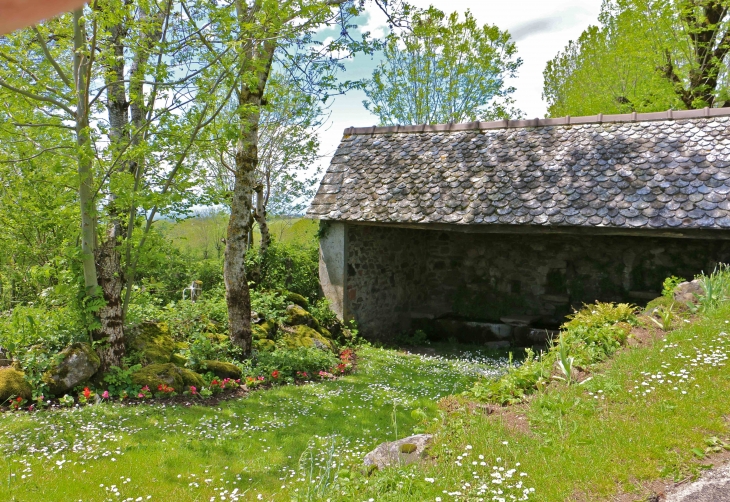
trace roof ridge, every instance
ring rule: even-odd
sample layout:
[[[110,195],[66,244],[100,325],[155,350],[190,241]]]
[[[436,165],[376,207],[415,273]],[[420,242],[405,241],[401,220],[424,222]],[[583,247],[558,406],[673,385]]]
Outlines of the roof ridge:
[[[662,112],[615,114],[603,114],[575,117],[570,116],[555,118],[518,120],[478,121],[466,123],[457,123],[430,125],[412,125],[357,127],[350,127],[344,130],[344,135],[367,135],[401,133],[448,132],[499,129],[530,128],[552,126],[563,126],[608,123],[641,122],[667,120],[681,120],[730,116],[730,108],[710,108],[706,107],[702,109],[682,110],[670,110]]]

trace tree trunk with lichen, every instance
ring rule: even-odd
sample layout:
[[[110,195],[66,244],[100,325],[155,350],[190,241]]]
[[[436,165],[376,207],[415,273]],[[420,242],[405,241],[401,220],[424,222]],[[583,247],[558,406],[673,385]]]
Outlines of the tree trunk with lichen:
[[[245,262],[249,240],[249,232],[253,217],[252,197],[257,159],[257,127],[252,126],[250,130],[244,132],[236,147],[235,164],[235,179],[231,205],[231,212],[227,232],[224,266],[224,278],[229,321],[229,330],[232,343],[241,349],[245,357],[250,354],[252,346],[250,293]]]
[[[271,243],[271,239],[270,232],[267,221],[267,217],[264,198],[264,187],[260,185],[256,187],[256,209],[254,215],[255,220],[259,227],[261,240],[259,249],[262,259],[266,254]]]
[[[252,42],[247,48],[241,49],[241,75],[253,75],[256,79],[243,79],[237,92],[238,104],[239,135],[235,151],[234,184],[231,202],[231,213],[228,225],[224,263],[224,276],[231,342],[242,351],[243,357],[250,357],[252,348],[251,313],[250,294],[245,260],[249,242],[249,232],[254,218],[253,195],[256,184],[256,170],[258,162],[258,134],[262,102],[273,61],[276,37],[273,33],[261,40]],[[251,21],[258,12],[240,0],[235,3],[239,22],[243,24]]]

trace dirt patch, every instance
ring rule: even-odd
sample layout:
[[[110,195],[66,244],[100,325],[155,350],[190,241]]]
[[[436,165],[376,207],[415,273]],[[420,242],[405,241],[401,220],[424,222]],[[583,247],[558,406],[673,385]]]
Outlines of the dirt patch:
[[[526,435],[530,435],[532,431],[531,431],[528,418],[526,414],[527,406],[526,404],[517,405],[508,407],[498,407],[492,414],[493,419],[498,420],[506,427],[511,430]]]

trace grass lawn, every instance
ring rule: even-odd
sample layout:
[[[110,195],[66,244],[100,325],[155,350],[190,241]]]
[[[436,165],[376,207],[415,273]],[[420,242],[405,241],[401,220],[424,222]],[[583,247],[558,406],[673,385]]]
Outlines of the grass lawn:
[[[450,358],[409,355],[390,350],[362,348],[357,373],[335,381],[256,392],[243,399],[221,403],[218,407],[143,405],[139,406],[97,405],[79,409],[36,413],[6,413],[0,417],[0,433],[3,461],[0,465],[0,500],[217,500],[468,501],[491,500],[611,500],[619,493],[630,493],[630,500],[647,500],[647,483],[660,479],[680,481],[697,475],[713,458],[704,456],[709,443],[730,446],[726,417],[730,416],[730,334],[730,305],[725,305],[697,322],[685,324],[650,346],[623,350],[597,370],[592,380],[579,385],[553,384],[526,404],[488,414],[482,406],[454,406],[446,413],[437,407],[438,399],[465,390],[479,373],[494,375],[506,361],[476,357]],[[422,466],[395,467],[368,477],[346,467],[360,465],[364,454],[380,442],[411,434],[416,427],[435,431],[434,460]]]
[[[730,443],[727,419],[730,414],[730,368],[727,364],[730,353],[730,305],[726,305],[692,325],[680,322],[681,327],[650,347],[623,350],[602,367],[592,380],[580,385],[556,384],[506,415],[465,409],[451,413],[445,427],[439,428],[433,453],[439,460],[422,468],[397,468],[343,485],[338,500],[418,501],[435,500],[527,500],[552,501],[581,500],[613,500],[618,493],[629,494],[628,500],[649,500],[648,483],[659,479],[678,481],[692,478],[713,461],[704,454],[709,444]]]
[[[436,402],[439,398],[466,389],[478,374],[495,374],[504,361],[466,354],[459,359],[409,355],[388,350],[362,348],[357,373],[335,381],[302,386],[289,386],[251,393],[247,398],[222,402],[218,407],[146,405],[124,407],[113,404],[100,404],[77,409],[33,413],[6,413],[0,416],[0,500],[43,501],[161,500],[166,501],[251,500],[288,500],[302,493],[309,477],[316,477],[321,465],[317,459],[326,444],[336,444],[335,462],[338,466],[359,463],[365,453],[383,441],[411,433],[418,419],[410,414],[420,408],[430,419],[437,418]],[[300,469],[300,458],[311,443],[315,459],[306,469]],[[397,420],[393,421],[394,402]]]

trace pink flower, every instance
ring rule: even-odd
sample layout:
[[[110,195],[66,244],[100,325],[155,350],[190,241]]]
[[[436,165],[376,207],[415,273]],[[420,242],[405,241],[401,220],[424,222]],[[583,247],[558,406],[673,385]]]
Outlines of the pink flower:
[[[105,390],[102,394],[102,398],[105,399],[109,399],[109,394],[108,390]]]
[[[142,393],[139,393],[138,396],[138,398],[143,398],[146,396]]]
[[[196,393],[197,395],[197,388],[194,386],[190,386],[190,390],[191,394],[195,395]]]

